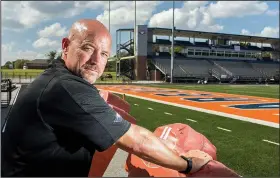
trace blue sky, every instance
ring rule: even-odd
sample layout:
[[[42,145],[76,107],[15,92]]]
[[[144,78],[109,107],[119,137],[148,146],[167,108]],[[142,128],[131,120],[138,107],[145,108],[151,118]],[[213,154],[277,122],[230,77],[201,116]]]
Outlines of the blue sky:
[[[1,2],[2,24],[2,48],[1,63],[8,61],[12,61],[21,58],[29,59],[42,58],[46,58],[45,54],[51,50],[60,50],[61,43],[61,39],[66,36],[72,23],[81,18],[91,18],[99,20],[108,27],[108,2],[95,1],[91,2],[76,2],[72,1],[66,2],[7,2]],[[211,31],[224,33],[254,35],[272,37],[279,37],[279,2],[261,1],[223,1],[219,2],[213,1],[177,1],[175,7],[175,26],[180,29],[191,30]],[[161,27],[170,28],[172,24],[172,1],[148,1],[146,2],[137,2],[137,25],[146,24],[152,27]],[[118,28],[133,28],[134,22],[134,1],[120,1],[118,2],[111,2],[111,34],[113,38],[112,54],[115,54],[115,33]]]

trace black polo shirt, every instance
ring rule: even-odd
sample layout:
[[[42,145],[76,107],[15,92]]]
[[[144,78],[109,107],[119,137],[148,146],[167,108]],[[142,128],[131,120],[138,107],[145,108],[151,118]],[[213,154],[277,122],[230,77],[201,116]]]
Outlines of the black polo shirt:
[[[119,117],[113,109],[101,98],[97,89],[93,86],[78,76],[73,75],[66,67],[62,60],[55,60],[52,65],[24,90],[18,98],[12,110],[2,135],[2,152],[1,157],[2,161],[1,168],[2,176],[67,176],[84,177],[88,176],[92,158],[95,150],[101,151],[105,150],[115,143],[130,127],[130,123],[125,120],[116,117]]]

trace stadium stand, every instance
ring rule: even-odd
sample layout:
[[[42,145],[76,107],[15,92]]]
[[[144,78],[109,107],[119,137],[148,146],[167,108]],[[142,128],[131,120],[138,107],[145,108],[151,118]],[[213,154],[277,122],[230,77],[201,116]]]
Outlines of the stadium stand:
[[[177,48],[174,55],[174,64],[173,73],[174,81],[178,82],[183,81],[198,81],[203,79],[215,82],[247,82],[260,83],[269,80],[279,83],[279,67],[280,62],[279,55],[279,40],[275,38],[259,37],[254,36],[238,35],[215,33],[194,31],[182,30],[175,30],[174,48]],[[142,59],[146,57],[163,75],[161,76],[171,76],[171,48],[172,42],[170,37],[171,33],[171,29],[155,28],[147,28],[147,38],[143,38],[143,32],[138,38],[137,46],[138,54],[132,57],[138,58],[140,55]],[[170,39],[161,39],[157,36],[165,36]],[[121,29],[117,31],[131,31],[131,29]],[[178,40],[177,37],[186,38],[186,40]],[[154,35],[157,35],[154,41]],[[145,28],[145,26],[141,26],[141,28]]]

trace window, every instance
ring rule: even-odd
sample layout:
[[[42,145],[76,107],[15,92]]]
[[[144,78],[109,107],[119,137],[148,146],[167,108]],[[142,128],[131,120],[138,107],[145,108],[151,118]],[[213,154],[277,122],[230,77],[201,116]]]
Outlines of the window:
[[[225,57],[231,57],[231,52],[227,52],[226,50],[225,55]]]
[[[210,54],[210,56],[216,56],[216,54],[217,56],[216,51],[211,51]]]
[[[244,52],[240,52],[239,55],[239,57],[244,58],[245,57],[245,53]]]
[[[195,55],[200,56],[202,55],[202,51],[200,50],[195,50]]]
[[[252,56],[250,52],[246,52],[245,58],[246,57],[247,58],[251,58]]]
[[[194,49],[188,49],[188,55],[194,55]]]
[[[222,57],[224,56],[224,51],[217,51],[217,56]]]
[[[238,53],[236,52],[232,52],[232,57],[238,57]]]
[[[209,56],[209,50],[203,50],[202,55],[205,56]]]

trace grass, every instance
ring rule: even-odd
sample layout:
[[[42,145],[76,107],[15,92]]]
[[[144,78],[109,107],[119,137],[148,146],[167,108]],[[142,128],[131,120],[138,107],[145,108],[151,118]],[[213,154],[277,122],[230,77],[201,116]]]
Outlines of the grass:
[[[255,96],[271,98],[278,98],[279,100],[279,85],[267,85],[269,86],[261,85],[263,86],[257,85],[175,85],[160,85],[156,85],[152,84],[154,85],[148,85],[151,87],[170,88],[177,89],[192,90],[203,91],[214,92],[225,93],[242,95]]]
[[[3,78],[14,78],[25,77],[27,78],[32,77],[36,77],[41,74],[44,70],[38,69],[1,69],[1,74]],[[102,83],[114,82],[118,82],[120,80],[116,80],[116,72],[104,72],[103,76],[104,75],[107,74],[111,74],[113,77],[113,79],[107,79],[103,81],[102,82],[99,78],[97,82]]]
[[[256,177],[267,176],[279,176],[279,146],[263,142],[262,139],[273,141],[279,143],[279,129],[250,123],[223,117],[180,108],[130,97],[126,97],[126,99],[131,105],[131,115],[137,119],[137,124],[153,131],[160,126],[175,123],[181,123],[188,124],[197,131],[205,135],[217,148],[217,156],[219,161],[231,168],[244,177],[251,176]],[[218,126],[232,130],[232,132],[227,132],[217,129]],[[168,112],[173,114],[172,116],[163,114],[163,112]],[[186,120],[186,118],[196,120],[196,123]],[[150,107],[154,109],[153,111],[147,109]],[[135,102],[140,106],[134,106]]]
[[[2,76],[8,78],[6,77],[11,77],[16,78],[20,76],[21,77],[35,77],[42,73],[45,70],[29,69],[24,69],[26,70],[20,69],[1,69],[1,74]]]

